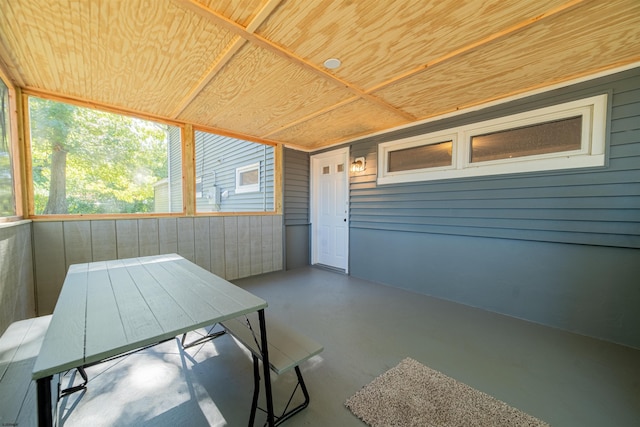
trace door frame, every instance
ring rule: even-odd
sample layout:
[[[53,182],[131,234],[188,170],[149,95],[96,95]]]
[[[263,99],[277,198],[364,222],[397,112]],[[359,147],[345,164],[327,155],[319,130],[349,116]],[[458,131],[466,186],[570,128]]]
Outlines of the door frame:
[[[346,227],[345,246],[346,260],[345,273],[348,274],[349,270],[349,261],[350,257],[349,248],[349,223],[350,201],[349,193],[350,165],[349,158],[350,152],[349,147],[324,152],[310,156],[310,218],[311,222],[310,233],[311,259],[311,265],[317,264],[318,257],[316,223],[317,225],[318,209],[319,204],[318,202],[319,192],[317,187],[318,183],[317,176],[319,169],[318,165],[320,160],[329,157],[341,155],[343,156],[345,168],[345,177],[344,182],[346,199],[345,203],[346,211]]]

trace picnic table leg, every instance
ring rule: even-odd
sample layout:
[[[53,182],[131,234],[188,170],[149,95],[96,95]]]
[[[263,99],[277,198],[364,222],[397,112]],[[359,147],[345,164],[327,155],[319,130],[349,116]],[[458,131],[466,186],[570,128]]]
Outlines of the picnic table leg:
[[[270,377],[270,368],[268,356],[268,347],[264,309],[258,311],[261,335],[261,346],[265,387],[267,410],[267,422],[269,427],[273,427],[275,424],[275,419],[274,412],[272,391]]]
[[[38,425],[41,427],[49,427],[53,426],[52,411],[51,384],[52,376],[37,379],[37,393],[38,415]]]

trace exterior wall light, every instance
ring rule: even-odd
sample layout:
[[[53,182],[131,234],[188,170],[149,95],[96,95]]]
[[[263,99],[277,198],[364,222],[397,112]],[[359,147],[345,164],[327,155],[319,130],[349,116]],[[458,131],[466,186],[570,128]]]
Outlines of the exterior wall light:
[[[365,170],[365,158],[363,157],[357,157],[351,164],[351,168],[350,168],[352,172],[361,172]]]

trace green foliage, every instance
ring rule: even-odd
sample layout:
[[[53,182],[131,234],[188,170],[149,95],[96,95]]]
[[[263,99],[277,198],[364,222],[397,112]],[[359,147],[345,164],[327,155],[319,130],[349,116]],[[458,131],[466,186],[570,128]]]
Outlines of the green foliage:
[[[31,120],[31,144],[35,210],[37,214],[43,212],[51,193],[52,180],[51,157],[53,150],[60,150],[66,153],[65,187],[67,209],[70,214],[127,213],[153,212],[153,184],[167,175],[167,157],[166,126],[129,117],[31,97],[29,101]]]

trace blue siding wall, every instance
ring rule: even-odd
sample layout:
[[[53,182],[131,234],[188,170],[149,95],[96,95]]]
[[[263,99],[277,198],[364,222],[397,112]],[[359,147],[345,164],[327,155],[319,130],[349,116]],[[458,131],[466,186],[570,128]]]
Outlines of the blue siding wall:
[[[202,177],[203,198],[197,198],[197,212],[219,211],[224,212],[262,212],[274,210],[274,147],[217,135],[210,133],[195,131],[195,139],[196,177]],[[260,168],[260,191],[247,193],[235,193],[236,185],[236,168],[251,165],[259,162]],[[217,199],[213,196],[216,191],[222,195]]]
[[[309,211],[310,193],[310,157],[308,153],[285,148],[284,153],[284,223],[289,226],[294,225],[309,225],[310,217]]]
[[[519,239],[640,248],[640,136],[640,90],[638,86],[640,75],[637,70],[613,82],[610,78],[598,83],[565,89],[480,112],[457,117],[398,132],[394,137],[384,135],[385,141],[457,126],[597,94],[612,92],[609,165],[596,169],[492,176],[392,185],[376,185],[377,144],[383,137],[352,144],[352,157],[367,156],[367,174],[351,178],[351,228],[421,232]]]
[[[361,140],[351,144],[351,157],[366,156],[367,171],[351,176],[350,195],[350,271],[352,275],[479,307],[544,324],[640,348],[640,222],[640,68],[485,109]],[[379,143],[516,113],[602,93],[609,93],[608,164],[602,168],[507,175],[380,186],[376,184],[377,147]]]
[[[284,179],[283,201],[285,233],[286,255],[286,268],[291,269],[309,264],[310,254],[309,237],[310,217],[309,213],[310,197],[310,158],[309,153],[284,148]]]

